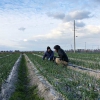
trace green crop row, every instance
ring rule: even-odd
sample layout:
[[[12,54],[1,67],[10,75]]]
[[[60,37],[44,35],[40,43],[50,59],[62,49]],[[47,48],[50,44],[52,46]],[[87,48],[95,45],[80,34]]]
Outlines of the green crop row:
[[[20,65],[18,71],[18,82],[17,83],[15,92],[13,93],[10,99],[11,100],[45,100],[41,98],[40,98],[37,93],[38,92],[37,87],[38,86],[34,86],[30,87],[29,85],[28,72],[28,70],[26,65],[26,61],[24,55],[23,55],[21,59]]]
[[[72,53],[69,53],[67,54],[69,59],[70,63],[80,66],[88,68],[95,69],[95,70],[100,69],[100,54],[95,54],[81,53],[74,53],[76,54]],[[35,52],[35,54],[42,55],[43,55],[43,52]],[[57,56],[56,52],[55,55],[56,56]],[[97,59],[97,60],[96,61],[96,59]]]
[[[7,77],[9,74],[16,61],[20,55],[20,54],[15,53],[11,55],[3,58],[1,59],[0,60],[0,88],[1,86],[1,85],[4,81],[5,79],[6,81]]]
[[[80,66],[93,69],[98,70],[100,70],[100,63],[93,62],[81,60],[80,58],[80,60],[76,58],[75,60],[75,58],[73,59],[74,58],[70,59],[70,63]]]
[[[0,58],[13,54],[11,53],[0,53]]]
[[[27,53],[27,54],[30,59],[35,65],[38,70],[39,70],[40,74],[41,74],[53,85],[56,90],[62,94],[69,100],[96,100],[100,99],[100,80],[97,80],[96,78],[88,76],[87,74],[82,74],[84,73],[77,72],[73,70],[69,69],[65,67],[65,68],[61,66],[56,65],[54,62],[52,62],[45,60],[41,60],[43,59],[39,57],[30,53]]]
[[[100,69],[100,54],[99,54],[94,53],[96,54],[92,53],[94,54],[91,53],[87,54],[89,53],[74,53],[76,54],[72,53],[68,53],[68,57],[69,57],[71,63],[84,67],[88,68],[95,69],[95,70]]]
[[[98,53],[67,53],[67,54],[69,58],[73,58],[87,61],[92,61],[97,63],[100,62],[100,54]]]
[[[67,52],[67,54],[69,58],[73,58],[87,61],[93,61],[98,63],[99,61],[100,63],[100,53],[71,53]],[[42,55],[45,53],[43,52],[34,52],[35,54]],[[55,56],[57,56],[57,53],[55,53]]]

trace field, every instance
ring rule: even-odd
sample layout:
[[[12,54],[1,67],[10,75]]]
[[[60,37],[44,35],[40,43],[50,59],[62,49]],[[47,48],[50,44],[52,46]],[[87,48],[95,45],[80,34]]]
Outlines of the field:
[[[1,84],[5,81],[11,70],[13,66],[18,58],[20,54],[18,53],[12,53],[14,54],[6,53],[2,53],[4,54],[0,54],[0,86],[1,88]]]
[[[79,53],[73,54],[75,53],[71,54],[73,53],[68,53],[69,59],[70,57],[70,62],[74,64],[88,68],[94,69],[97,70],[99,69],[100,71],[100,54],[99,53],[93,54],[95,53],[86,54],[88,53]]]
[[[63,68],[62,66],[57,66],[55,63],[47,61],[43,61],[38,55],[39,55],[41,55],[41,53],[36,53],[37,55],[32,54],[27,54],[28,56],[31,60],[35,64],[37,68],[44,77],[54,86],[56,90],[62,94],[69,100],[98,100],[98,99],[100,95],[100,80],[99,80],[94,77],[90,76],[86,74],[81,73],[67,68]],[[72,55],[73,58],[75,62],[75,64],[79,65],[81,64],[82,66],[81,60],[78,61],[78,60],[76,60],[77,56],[77,53],[75,56],[74,54],[69,54],[68,53],[69,59],[71,55]],[[89,61],[83,59],[82,60],[84,60],[84,63],[88,62],[88,66],[83,66],[89,68],[90,68],[90,67],[89,63],[90,64],[91,62],[89,58]],[[82,55],[78,55],[78,59],[80,59]],[[95,69],[98,69],[96,68],[95,67],[97,67],[98,66],[94,66],[94,67],[95,68],[91,67],[91,68]],[[84,54],[83,53],[84,57],[88,57],[86,56],[88,55]],[[95,54],[91,55],[91,56],[95,56],[93,55]],[[79,62],[77,64],[77,61]],[[74,62],[72,62],[73,63],[74,65]],[[99,69],[99,65],[98,68]],[[76,58],[75,57],[76,55]],[[71,63],[71,60],[70,61]]]
[[[32,62],[35,66],[38,71],[39,71],[38,73],[44,77],[54,88],[57,92],[61,94],[66,100],[99,100],[100,98],[100,79],[95,76],[95,77],[90,75],[87,73],[83,73],[84,68],[87,72],[92,73],[93,70],[95,74],[98,75],[100,74],[100,54],[92,53],[67,53],[70,62],[68,67],[64,67],[60,65],[56,65],[56,63],[51,61],[43,60],[42,61],[43,52],[35,52],[33,53],[26,53],[25,55],[29,56],[28,57]],[[30,95],[30,88],[27,87],[29,83],[27,76],[28,76],[28,70],[24,59],[26,59],[22,57],[21,59],[23,59],[20,66],[22,66],[23,67],[19,67],[18,77],[19,79],[17,87],[17,92],[15,89],[15,94],[14,92],[10,99],[13,100],[13,98],[20,96],[21,98],[29,98],[25,100],[27,100],[30,98],[33,100],[32,98],[36,98],[32,95]],[[2,53],[4,54],[0,54],[0,88],[4,82],[5,84],[5,82],[13,67],[15,62],[16,62],[20,55],[20,53]],[[82,68],[80,72],[74,69],[78,68],[78,66],[80,66],[79,68]],[[34,93],[34,89],[32,90],[31,88],[32,93]],[[28,93],[27,97],[24,96]],[[21,73],[21,71],[24,71],[24,73]],[[38,99],[35,99],[35,100],[39,100]],[[57,54],[54,55],[57,56]],[[88,70],[92,69],[91,70],[91,71]],[[43,99],[39,99],[40,100],[42,100]],[[26,76],[23,75],[25,74]],[[27,89],[28,91],[25,90]],[[19,80],[20,78],[21,80]],[[21,83],[19,82],[21,81]],[[34,87],[36,87],[35,85]],[[37,91],[36,89],[35,91]],[[36,97],[38,98],[38,96]],[[22,100],[24,99],[20,99]],[[22,87],[24,88],[21,88]],[[23,91],[25,92],[22,92]]]

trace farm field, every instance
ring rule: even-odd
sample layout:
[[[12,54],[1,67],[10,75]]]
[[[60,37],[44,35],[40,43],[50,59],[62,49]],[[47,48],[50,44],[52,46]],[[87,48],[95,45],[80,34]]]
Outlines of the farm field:
[[[70,52],[67,53],[69,60],[69,62],[74,65],[81,66],[86,68],[90,68],[96,70],[100,70],[100,54],[98,53],[68,53]],[[43,56],[44,53],[42,52],[36,52],[35,54]],[[56,56],[57,56],[56,52],[55,55]]]
[[[89,75],[99,79],[100,77],[100,71],[98,66],[98,70],[97,68],[96,70],[97,67],[95,67],[97,64],[96,62],[88,60],[84,60],[77,59],[77,55],[82,59],[82,56],[81,55],[87,56],[88,59],[90,57],[86,55],[88,55],[88,53],[83,53],[81,54],[77,53],[75,54],[73,53],[68,53],[69,60],[68,68],[69,68],[76,71],[83,73],[85,73]],[[41,52],[36,52],[32,54],[35,55],[36,55],[40,57],[43,57],[43,54],[45,53]],[[82,63],[85,65],[84,63],[88,63],[87,66],[83,66]],[[90,65],[93,66],[94,66],[93,70],[92,67],[90,69]],[[98,62],[98,65],[99,67],[100,66],[100,62]],[[73,57],[73,55],[75,55],[74,58],[70,58]],[[56,56],[57,56],[56,52],[55,55]],[[69,54],[70,54],[71,54],[70,57]],[[91,55],[93,56],[92,53]]]
[[[99,69],[100,71],[100,54],[98,53],[74,53],[76,54],[72,53],[67,53],[71,63],[84,67],[93,69],[98,70]]]
[[[6,79],[10,72],[16,61],[20,55],[19,53],[12,53],[14,54],[7,53],[3,53],[5,54],[0,54],[0,57],[3,57],[1,58],[0,59],[0,88],[2,84]]]
[[[39,74],[43,76],[54,88],[57,92],[61,94],[66,100],[99,100],[100,98],[100,79],[89,75],[86,73],[82,73],[72,69],[58,65],[51,61],[43,60],[42,59],[43,52],[37,52],[33,53],[25,53],[35,66],[39,72]],[[38,97],[38,95],[35,96],[34,92],[35,93],[37,94],[37,86],[27,87],[29,83],[28,74],[28,70],[26,64],[26,62],[24,56],[22,56],[21,61],[19,68],[18,76],[19,80],[15,91],[9,100],[13,100],[17,98],[18,99],[17,97],[19,97],[23,100],[26,98],[26,100],[35,98],[39,98],[34,100],[42,100],[44,99]],[[68,56],[71,64],[84,67],[85,68],[90,68],[94,70],[100,71],[100,58],[99,54],[95,54],[79,53],[73,54],[75,53],[67,53]],[[5,82],[13,67],[20,55],[20,53],[2,53],[4,54],[0,54],[0,87]],[[100,72],[96,73],[99,74],[100,74]],[[58,55],[56,54],[55,54],[56,56]],[[32,93],[32,94],[30,93],[31,91]]]
[[[0,53],[0,58],[8,56],[12,54],[13,53]]]
[[[44,99],[39,97],[37,91],[38,93],[37,86],[33,85],[35,86],[29,86],[29,83],[30,81],[28,77],[29,72],[28,74],[28,69],[26,63],[25,57],[23,54],[22,56],[19,68],[18,69],[18,80],[15,91],[12,95],[9,100],[44,100]]]
[[[1,0],[0,3],[0,100],[100,100],[100,10],[99,12],[100,6],[100,0]]]
[[[30,59],[35,65],[42,75],[54,86],[56,90],[62,94],[66,99],[71,100],[99,100],[100,98],[100,80],[86,74],[75,71],[67,68],[63,68],[62,66],[57,66],[55,63],[43,60],[39,56],[30,54],[31,53],[27,53],[27,54]],[[96,69],[98,68],[99,70],[99,65],[95,67],[95,62],[94,64],[94,68],[87,65],[88,66],[84,66],[84,67]],[[92,61],[95,61],[95,59],[93,59],[91,60],[92,54],[91,54],[89,61],[90,64],[90,60]],[[68,54],[69,58],[71,57],[71,54]],[[37,53],[35,54],[42,55],[41,53]],[[94,56],[99,57],[99,56],[95,54]],[[85,56],[85,55],[84,53],[84,57],[88,57],[87,56],[87,55]],[[78,55],[74,55],[73,58],[76,58],[74,57]],[[78,59],[80,59],[81,55],[80,55]],[[88,63],[87,59],[84,61],[87,61]],[[79,65],[82,63],[78,63]],[[84,59],[85,58],[81,59],[84,60]],[[73,62],[72,62],[73,64],[75,63]]]
[[[26,64],[26,61],[24,55],[23,55],[19,53],[11,53],[13,54],[8,53],[4,53],[0,55],[2,56],[0,59],[0,100],[20,100],[18,99],[23,100],[44,100],[41,96],[41,99],[38,95],[38,90],[36,85],[32,85],[32,86],[29,85],[30,79],[28,77],[28,68]]]

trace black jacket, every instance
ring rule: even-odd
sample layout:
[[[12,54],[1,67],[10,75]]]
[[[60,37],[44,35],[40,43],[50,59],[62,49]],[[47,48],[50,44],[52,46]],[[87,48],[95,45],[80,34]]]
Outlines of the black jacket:
[[[62,60],[68,62],[68,58],[66,53],[65,53],[63,49],[61,49],[59,45],[55,45],[54,48],[54,50],[55,48],[60,58],[60,60]]]
[[[66,53],[65,53],[63,49],[59,48],[61,49],[58,49],[58,54],[60,58],[60,60],[62,60],[68,62],[68,58]]]

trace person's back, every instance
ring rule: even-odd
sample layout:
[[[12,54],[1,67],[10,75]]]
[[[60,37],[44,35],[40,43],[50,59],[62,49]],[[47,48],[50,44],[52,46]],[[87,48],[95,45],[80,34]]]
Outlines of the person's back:
[[[59,45],[55,45],[54,48],[57,53],[58,53],[59,57],[58,56],[55,60],[57,64],[61,64],[65,66],[68,65],[68,59],[67,54],[63,51],[65,50],[61,49]]]
[[[68,62],[68,58],[66,54],[63,49],[60,48],[58,51],[58,54],[61,60]]]

